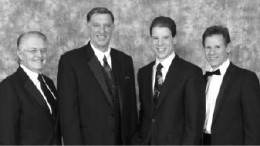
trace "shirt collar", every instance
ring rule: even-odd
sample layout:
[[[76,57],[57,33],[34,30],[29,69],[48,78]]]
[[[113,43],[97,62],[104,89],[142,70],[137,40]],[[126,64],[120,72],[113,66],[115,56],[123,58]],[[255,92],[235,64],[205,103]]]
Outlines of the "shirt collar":
[[[221,75],[224,75],[225,74],[227,69],[230,64],[230,59],[228,59],[222,63],[218,68],[220,71]],[[210,70],[210,71],[214,71],[211,67]],[[216,68],[215,70],[217,70]]]
[[[22,68],[32,81],[34,81],[38,80],[38,76],[39,74],[35,72],[32,71],[23,65],[21,63],[20,66]]]
[[[110,56],[111,48],[110,46],[106,52],[103,52],[98,49],[94,47],[94,44],[93,46],[90,42],[90,44],[93,49],[94,53],[97,57],[98,59],[101,63],[103,66],[103,59],[105,55],[108,61],[109,59],[110,61]]]
[[[172,52],[172,54],[168,56],[168,57],[161,61],[160,62],[158,58],[156,58],[156,61],[155,66],[156,68],[158,64],[161,63],[163,67],[163,68],[168,70],[168,68],[169,68],[171,64],[173,59],[174,59],[176,55],[175,56],[175,52]]]

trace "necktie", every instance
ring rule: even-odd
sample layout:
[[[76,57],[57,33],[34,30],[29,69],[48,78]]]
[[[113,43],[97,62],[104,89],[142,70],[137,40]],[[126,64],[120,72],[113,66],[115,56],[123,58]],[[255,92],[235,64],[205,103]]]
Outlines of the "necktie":
[[[104,63],[103,66],[105,73],[105,75],[108,86],[108,87],[110,91],[115,98],[116,95],[116,89],[115,80],[112,73],[112,70],[109,65],[107,61],[106,55],[105,57],[104,55],[103,62]]]
[[[159,97],[161,87],[163,83],[163,79],[161,70],[163,67],[160,62],[157,66],[156,71],[155,79],[154,92],[154,99],[153,97],[154,104],[156,107],[158,100],[158,95]]]
[[[115,78],[114,78],[112,70],[109,65],[107,61],[106,55],[105,57],[104,55],[103,62],[103,68],[105,73],[104,73],[107,85],[111,95],[112,95],[113,101],[114,110],[115,116],[115,135],[116,135],[115,139],[116,143],[121,144],[121,137],[120,139],[121,131],[121,113],[120,108],[119,97],[117,92],[117,88]]]
[[[113,72],[107,61],[106,55],[105,57],[104,55],[103,62],[103,66],[105,78],[110,94],[112,95],[114,108],[115,118],[115,138],[116,144],[121,144],[121,137],[120,139],[121,131],[121,113],[120,108],[119,97],[117,91],[117,87],[115,78],[113,74]]]
[[[57,106],[57,103],[53,95],[47,85],[47,84],[44,79],[42,75],[40,74],[39,73],[38,79],[40,82],[41,88],[47,100],[47,101],[50,105],[52,110],[52,115],[56,115],[57,109],[56,110]]]
[[[220,70],[218,68],[217,70],[210,72],[206,71],[206,72],[205,76],[208,77],[214,75],[221,75]]]

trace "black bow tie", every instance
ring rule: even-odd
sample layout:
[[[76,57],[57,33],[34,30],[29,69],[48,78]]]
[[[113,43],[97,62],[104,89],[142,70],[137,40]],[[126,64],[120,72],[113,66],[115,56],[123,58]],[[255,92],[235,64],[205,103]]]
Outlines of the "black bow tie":
[[[218,68],[217,70],[210,72],[206,71],[205,77],[206,75],[206,77],[214,75],[221,75],[220,70]]]

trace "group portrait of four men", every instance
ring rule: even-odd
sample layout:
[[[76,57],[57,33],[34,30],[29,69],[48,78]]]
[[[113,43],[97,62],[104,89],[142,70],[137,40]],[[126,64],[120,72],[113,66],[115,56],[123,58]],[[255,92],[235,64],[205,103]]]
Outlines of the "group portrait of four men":
[[[115,26],[113,13],[105,7],[94,7],[86,16],[86,24],[89,32],[90,40],[85,46],[68,51],[61,55],[58,66],[57,83],[57,89],[50,78],[42,74],[46,61],[48,49],[48,38],[40,31],[31,31],[21,34],[17,41],[17,52],[19,67],[14,73],[3,80],[0,84],[0,144],[25,145],[129,145],[246,145],[260,144],[260,87],[258,78],[254,72],[241,68],[232,63],[229,57],[231,51],[229,31],[227,27],[221,26],[209,26],[202,35],[202,44],[206,59],[211,68],[204,73],[201,68],[181,58],[176,52],[176,24],[172,18],[164,16],[159,16],[153,19],[150,26],[151,49],[155,55],[154,61],[139,69],[137,75],[135,75],[132,57],[110,46],[110,42]],[[139,90],[139,96],[137,99],[135,81],[136,76]],[[139,102],[141,107],[136,107]]]

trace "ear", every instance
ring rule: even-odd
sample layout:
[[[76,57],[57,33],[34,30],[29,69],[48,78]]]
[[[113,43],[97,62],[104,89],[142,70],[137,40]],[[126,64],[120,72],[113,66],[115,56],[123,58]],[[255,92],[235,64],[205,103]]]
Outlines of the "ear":
[[[176,37],[171,38],[173,39],[173,44],[176,45],[177,44],[177,40]]]
[[[231,52],[231,48],[230,44],[227,44],[226,48],[226,52],[229,54]]]
[[[18,57],[19,60],[23,60],[23,58],[22,51],[19,49],[17,49],[16,53]]]

